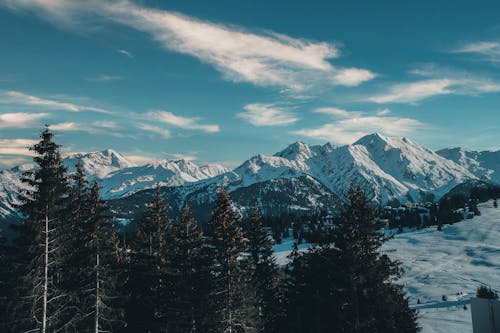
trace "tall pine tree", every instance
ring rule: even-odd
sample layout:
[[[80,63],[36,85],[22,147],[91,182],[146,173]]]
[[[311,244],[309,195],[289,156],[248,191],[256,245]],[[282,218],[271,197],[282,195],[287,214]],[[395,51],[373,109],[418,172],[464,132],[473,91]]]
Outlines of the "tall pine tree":
[[[160,290],[163,301],[162,312],[165,316],[165,322],[168,332],[207,332],[209,328],[208,316],[210,312],[209,303],[210,263],[209,250],[202,233],[191,213],[188,203],[185,203],[178,222],[165,230],[168,234],[165,238],[170,241],[168,245],[164,247],[165,252],[162,256],[165,260],[162,270],[168,283]]]
[[[362,191],[358,189],[349,191],[349,205],[344,207],[335,227],[329,236],[329,240],[303,254],[296,252],[288,271],[287,310],[287,317],[282,327],[284,332],[353,332],[357,333],[380,332],[418,332],[418,326],[416,322],[416,312],[409,308],[408,301],[401,287],[394,282],[402,273],[399,263],[393,261],[385,255],[380,253],[380,247],[387,239],[381,230],[382,225],[376,221],[373,209]]]
[[[160,268],[164,264],[163,249],[166,245],[166,233],[165,228],[169,227],[170,222],[167,216],[167,205],[161,194],[161,189],[158,184],[154,197],[148,202],[143,216],[138,220],[136,237],[132,242],[132,250],[129,261],[128,270],[127,289],[129,293],[126,309],[127,332],[159,332],[165,317],[160,308],[165,300],[160,298],[160,291],[167,287],[168,283]]]
[[[21,207],[21,211],[24,217],[22,226],[18,230],[19,234],[17,246],[18,256],[17,260],[18,276],[22,279],[19,291],[19,304],[15,310],[16,320],[16,329],[29,330],[37,330],[43,333],[56,331],[64,328],[67,323],[63,313],[68,298],[61,287],[64,272],[61,271],[63,246],[62,237],[65,222],[63,218],[68,190],[66,175],[66,169],[62,163],[59,151],[60,146],[53,141],[54,134],[47,127],[41,134],[41,140],[30,149],[35,153],[34,161],[36,165],[35,171],[27,175],[24,181],[28,183],[33,190],[27,193],[27,200]]]
[[[251,261],[252,280],[256,288],[256,299],[259,318],[258,323],[258,331],[265,332],[273,332],[280,314],[279,277],[278,269],[273,255],[272,242],[264,228],[263,223],[258,204],[256,201],[249,216],[246,236],[248,243],[247,251],[250,255]]]
[[[246,271],[247,263],[241,257],[245,249],[245,245],[241,223],[241,217],[233,209],[230,197],[226,189],[222,188],[219,192],[209,223],[212,229],[211,242],[213,249],[212,290],[212,306],[215,312],[214,321],[214,331],[227,333],[248,332],[253,332],[257,330],[256,316],[253,296],[248,287]]]

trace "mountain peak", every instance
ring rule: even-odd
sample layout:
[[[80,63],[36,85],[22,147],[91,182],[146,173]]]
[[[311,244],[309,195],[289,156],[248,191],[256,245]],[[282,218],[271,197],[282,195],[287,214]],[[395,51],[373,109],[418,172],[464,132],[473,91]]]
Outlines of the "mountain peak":
[[[289,160],[295,160],[299,158],[304,160],[311,158],[314,154],[309,145],[301,141],[296,141],[288,146],[283,150],[275,154],[274,156],[279,157],[285,158]]]

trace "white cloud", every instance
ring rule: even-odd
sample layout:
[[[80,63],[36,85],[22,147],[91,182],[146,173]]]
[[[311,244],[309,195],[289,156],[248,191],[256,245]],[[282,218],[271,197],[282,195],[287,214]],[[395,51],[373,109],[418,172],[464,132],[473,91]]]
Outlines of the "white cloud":
[[[34,145],[38,141],[29,139],[0,139],[0,155],[18,155],[31,156],[34,154],[28,148]]]
[[[157,110],[159,111],[153,111],[146,114],[149,119],[169,124],[183,129],[194,130],[200,130],[209,133],[215,133],[220,131],[219,125],[213,124],[200,124],[199,122],[200,118],[196,117],[191,118],[179,116],[167,111]]]
[[[105,75],[107,74],[100,74],[99,76],[87,78],[87,81],[94,82],[106,82],[115,81],[123,79],[121,76]]]
[[[179,159],[189,161],[193,161],[197,159],[197,156],[191,155],[182,154],[176,153],[166,153],[167,156],[170,156],[175,159]]]
[[[0,155],[0,168],[7,168],[26,163],[31,161],[28,158],[24,157],[17,157],[15,158],[7,157]]]
[[[477,54],[484,57],[488,60],[496,62],[500,60],[500,42],[484,41],[480,41],[478,42],[474,42],[465,44],[451,51],[453,53]]]
[[[117,51],[117,52],[129,58],[133,59],[134,57],[134,55],[130,52],[124,49],[120,49],[118,50]]]
[[[112,121],[95,121],[93,124],[93,126],[106,129],[113,129],[118,128],[118,124],[116,122]]]
[[[90,0],[85,2],[49,0],[4,0],[2,4],[14,10],[30,10],[53,22],[59,23],[66,27],[73,22],[73,28],[92,26],[81,22],[99,19],[122,24],[148,34],[165,49],[193,56],[215,67],[229,80],[249,82],[262,86],[275,86],[296,91],[303,90],[328,82],[350,86],[355,86],[376,76],[369,71],[357,68],[336,69],[329,61],[340,56],[339,48],[331,43],[296,38],[268,31],[251,32],[246,29],[232,25],[219,24],[164,10],[148,8],[129,1],[105,1]],[[118,53],[131,57],[130,52],[118,49]]]
[[[340,144],[348,144],[352,143],[362,136],[372,133],[377,132],[392,136],[399,136],[406,135],[415,131],[422,127],[424,124],[417,120],[409,118],[386,117],[368,116],[360,116],[341,120],[315,128],[303,129],[292,132],[294,134],[310,138],[325,140]]]
[[[145,124],[139,124],[138,127],[139,128],[145,131],[154,133],[159,135],[165,138],[170,138],[171,136],[171,134],[169,130],[156,126]]]
[[[335,107],[321,107],[323,108],[318,108],[312,111],[315,113],[320,113],[329,115],[342,118],[349,118],[360,114],[360,112],[356,111],[350,111],[343,109]]]
[[[294,123],[300,119],[295,116],[295,114],[286,109],[270,104],[261,104],[257,103],[255,104],[249,104],[244,107],[245,112],[239,113],[236,116],[247,121],[255,126],[285,126],[290,125]]]
[[[84,130],[84,128],[80,125],[74,122],[64,122],[62,123],[52,124],[49,126],[50,130],[55,131],[77,131]]]
[[[397,84],[390,87],[388,92],[381,94],[369,97],[368,100],[379,104],[386,103],[412,103],[438,95],[443,95],[450,94],[453,92],[451,88],[455,81],[448,79],[431,79],[416,82]]]
[[[378,116],[386,116],[391,114],[393,112],[390,109],[386,108],[378,110],[376,112],[377,117]]]
[[[17,113],[6,113],[0,114],[0,128],[23,128],[32,126],[35,122],[42,118],[48,117],[48,113],[27,113],[19,112]]]
[[[63,101],[35,96],[16,91],[10,91],[0,90],[0,103],[9,104],[15,104],[35,106],[42,108],[48,109],[59,110],[64,110],[74,112],[87,111],[91,111],[105,113],[110,113],[110,112],[101,108],[76,104]]]
[[[336,72],[332,79],[334,83],[341,85],[348,86],[357,86],[364,82],[374,79],[376,76],[376,74],[370,71],[365,69],[353,68],[347,68],[345,69],[341,69]]]
[[[159,159],[154,157],[142,155],[133,154],[129,154],[125,153],[127,154],[123,154],[126,158],[128,160],[137,165],[141,165],[153,163],[157,161]]]

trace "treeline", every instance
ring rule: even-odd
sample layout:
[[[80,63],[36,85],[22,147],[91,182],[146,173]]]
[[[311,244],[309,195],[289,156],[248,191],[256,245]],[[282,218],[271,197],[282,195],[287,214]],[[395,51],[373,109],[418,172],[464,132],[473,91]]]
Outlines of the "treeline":
[[[356,332],[418,332],[416,312],[411,309],[402,288],[394,282],[402,273],[400,265],[379,251],[383,242],[387,240],[381,232],[373,210],[362,190],[352,190],[349,195],[350,204],[344,207],[335,227],[327,232],[311,250],[299,251],[296,243],[285,268],[278,266],[273,255],[272,244],[256,203],[245,221],[233,208],[231,199],[226,189],[220,188],[207,228],[202,232],[186,204],[177,218],[169,219],[166,213],[167,207],[159,188],[151,199],[142,218],[137,223],[137,231],[126,238],[116,233],[112,215],[99,195],[99,185],[88,183],[79,164],[75,174],[68,175],[49,129],[42,132],[40,142],[32,147],[37,168],[23,179],[33,188],[20,208],[23,218],[22,224],[15,227],[18,237],[7,247],[0,233],[0,332],[201,332],[233,333],[254,332]]]

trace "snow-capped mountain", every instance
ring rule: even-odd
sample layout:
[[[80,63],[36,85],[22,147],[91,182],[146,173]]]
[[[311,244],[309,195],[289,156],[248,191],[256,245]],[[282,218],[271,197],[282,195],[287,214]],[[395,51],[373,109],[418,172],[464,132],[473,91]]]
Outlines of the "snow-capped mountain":
[[[455,148],[448,148],[437,151],[437,153],[447,159],[451,160],[464,167],[481,179],[494,182],[500,184],[500,151],[470,151],[457,147]]]
[[[478,179],[475,175],[464,167],[437,154],[433,151],[406,138],[387,137],[380,134],[372,134],[362,138],[353,144],[337,147],[330,144],[313,146],[300,142],[296,142],[272,156],[258,155],[251,158],[234,170],[240,186],[248,186],[255,183],[277,178],[293,178],[308,174],[318,180],[339,197],[344,197],[348,189],[353,186],[361,187],[373,200],[381,203],[396,199],[403,201],[417,201],[428,195],[432,195],[438,198],[458,184],[470,179]]]
[[[109,199],[126,196],[136,192],[140,190],[152,188],[158,184],[161,186],[181,186],[185,184],[199,181],[208,178],[212,178],[229,171],[221,165],[215,164],[211,164],[200,166],[190,161],[179,159],[181,160],[162,160],[154,163],[122,169],[109,173],[103,178],[99,180],[104,198]]]
[[[111,149],[108,149],[103,151],[86,153],[79,153],[73,154],[64,158],[64,163],[69,172],[74,172],[76,168],[76,164],[81,161],[82,167],[87,176],[98,178],[105,178],[110,173],[122,169],[137,166],[121,154]]]
[[[380,134],[371,134],[350,145],[336,146],[329,143],[322,145],[311,145],[301,142],[295,142],[272,156],[259,154],[250,158],[231,171],[218,164],[199,165],[185,160],[164,160],[144,165],[136,165],[119,153],[112,150],[67,156],[63,161],[72,172],[76,163],[80,160],[89,178],[99,182],[105,199],[119,199],[140,208],[147,195],[139,192],[152,188],[159,182],[172,204],[179,206],[187,199],[193,206],[209,208],[214,199],[218,187],[225,185],[234,196],[241,194],[238,198],[239,209],[244,210],[249,202],[257,199],[261,201],[273,199],[266,209],[271,210],[288,205],[290,209],[299,211],[337,205],[345,196],[348,189],[354,186],[361,187],[375,203],[385,203],[392,200],[406,201],[437,200],[457,185],[472,180],[484,180],[500,183],[500,152],[470,152],[457,148],[443,150],[435,152],[407,138],[388,137]],[[24,185],[18,181],[22,169],[27,169],[31,166],[23,166],[0,172],[0,215],[12,214],[19,193]],[[278,194],[281,185],[283,196]]]
[[[80,162],[85,173],[90,181],[96,181],[100,183],[102,197],[107,200],[128,195],[144,189],[153,188],[158,182],[162,186],[179,186],[204,179],[211,178],[229,170],[219,164],[210,164],[199,166],[189,161],[183,160],[162,160],[154,163],[138,166],[131,162],[123,155],[111,149],[99,152],[79,153],[66,156],[62,161],[70,173],[76,171],[76,164]],[[21,181],[22,173],[34,169],[34,164],[26,164],[6,170],[0,170],[0,219],[10,216],[15,217],[15,206],[20,203],[24,190],[28,189],[28,185]]]

